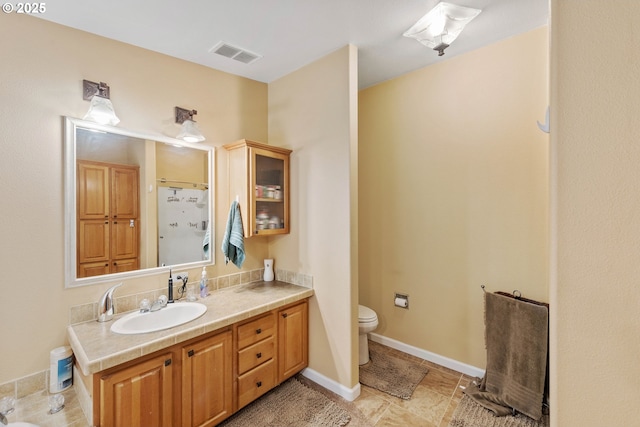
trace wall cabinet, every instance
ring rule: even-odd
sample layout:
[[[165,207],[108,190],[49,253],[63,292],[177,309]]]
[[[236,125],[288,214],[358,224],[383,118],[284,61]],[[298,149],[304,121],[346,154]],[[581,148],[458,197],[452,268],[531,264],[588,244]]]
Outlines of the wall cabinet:
[[[229,186],[229,203],[235,200],[239,201],[245,236],[289,234],[289,199],[290,195],[289,180],[289,159],[291,150],[243,139],[223,146],[228,152]]]
[[[156,353],[94,375],[94,425],[106,427],[149,427],[156,426],[209,427],[217,424],[307,366],[308,362],[308,303],[306,299],[280,309],[276,309],[222,329],[160,351]]]
[[[77,236],[77,276],[83,277],[134,270],[138,269],[139,261],[139,252],[138,248],[139,236],[139,170],[137,166],[118,165],[85,161],[78,161],[77,170],[77,207],[78,211]]]

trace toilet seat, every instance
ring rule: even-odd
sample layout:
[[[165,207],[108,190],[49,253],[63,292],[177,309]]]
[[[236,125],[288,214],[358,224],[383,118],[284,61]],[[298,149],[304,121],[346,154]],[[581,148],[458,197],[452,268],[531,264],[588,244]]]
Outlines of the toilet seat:
[[[359,315],[358,319],[359,323],[368,323],[372,322],[377,321],[377,316],[374,310],[362,305],[359,305]]]

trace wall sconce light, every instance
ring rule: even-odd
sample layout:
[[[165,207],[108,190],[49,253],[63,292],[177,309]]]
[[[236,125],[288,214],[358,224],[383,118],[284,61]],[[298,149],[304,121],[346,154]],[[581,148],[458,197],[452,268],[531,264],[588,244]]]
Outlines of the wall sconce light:
[[[84,117],[85,120],[90,120],[102,124],[108,124],[114,126],[118,124],[120,120],[116,115],[112,104],[109,98],[110,96],[110,87],[104,82],[97,83],[86,80],[83,80],[83,99],[91,102],[88,112]]]
[[[197,142],[201,142],[205,140],[205,138],[199,130],[193,118],[193,116],[197,114],[197,110],[188,110],[175,106],[175,119],[176,123],[182,124],[181,131],[176,137],[185,141],[194,143]]]
[[[402,36],[414,38],[424,45],[437,51],[439,56],[444,55],[444,51],[458,36],[467,24],[479,14],[481,10],[456,5],[444,2],[440,2],[409,29]]]

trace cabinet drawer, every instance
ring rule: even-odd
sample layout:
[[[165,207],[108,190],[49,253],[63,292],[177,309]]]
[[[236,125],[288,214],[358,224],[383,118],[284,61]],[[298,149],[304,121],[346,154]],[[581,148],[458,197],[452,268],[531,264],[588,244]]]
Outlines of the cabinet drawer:
[[[238,371],[240,375],[251,369],[273,358],[275,349],[274,337],[270,337],[238,352]]]
[[[238,327],[237,331],[238,343],[238,349],[242,349],[257,342],[274,335],[276,323],[274,313],[269,314],[249,322]]]
[[[271,360],[248,372],[238,378],[238,408],[240,408],[272,389],[275,385],[276,381],[276,366],[272,358]]]

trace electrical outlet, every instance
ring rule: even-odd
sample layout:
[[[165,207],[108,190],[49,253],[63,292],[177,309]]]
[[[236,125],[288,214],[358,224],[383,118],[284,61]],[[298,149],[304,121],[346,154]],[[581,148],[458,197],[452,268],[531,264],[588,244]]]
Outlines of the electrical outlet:
[[[178,273],[180,274],[176,275],[176,281],[182,281],[184,285],[188,283],[188,273],[186,272],[183,273]]]

